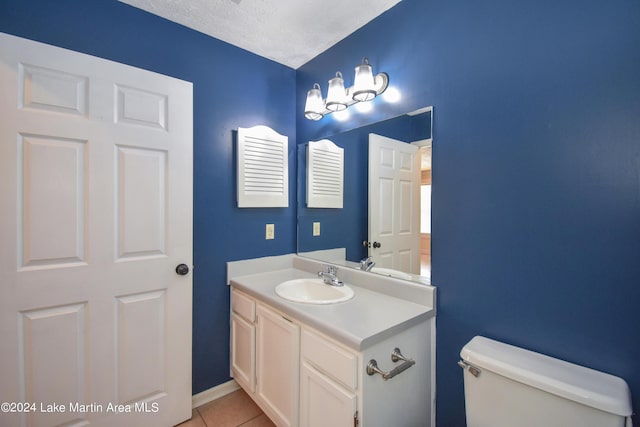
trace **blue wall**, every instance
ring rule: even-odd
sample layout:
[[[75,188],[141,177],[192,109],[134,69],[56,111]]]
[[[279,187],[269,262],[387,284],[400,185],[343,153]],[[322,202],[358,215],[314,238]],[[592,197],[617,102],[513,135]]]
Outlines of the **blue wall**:
[[[447,0],[406,0],[298,70],[297,91],[297,132],[299,141],[313,140],[340,130],[433,104],[434,108],[432,248],[432,280],[438,288],[437,349],[437,425],[451,427],[464,426],[463,374],[456,365],[461,347],[475,335],[483,335],[601,370],[624,378],[630,384],[636,412],[640,410],[640,325],[638,310],[640,303],[640,2],[634,0],[593,1],[542,0],[534,2]],[[308,122],[301,114],[305,93],[317,80],[326,92],[326,80],[341,69],[350,84],[351,69],[366,55],[376,71],[387,71],[404,96],[400,103],[392,105],[376,101],[378,113],[342,124],[328,117],[319,122]]]
[[[263,123],[291,137],[290,166],[295,167],[294,141],[304,142],[434,104],[432,278],[438,288],[437,413],[439,427],[464,426],[464,405],[461,373],[456,364],[460,348],[474,335],[481,334],[625,377],[632,389],[635,410],[640,409],[640,330],[636,311],[640,302],[640,33],[640,2],[634,0],[595,1],[543,0],[535,2],[448,0],[406,0],[302,68],[297,72],[113,0],[4,0],[0,5],[0,31],[92,54],[194,82],[194,393],[219,384],[228,378],[228,290],[225,284],[225,261],[295,251],[295,199],[288,209],[240,210],[234,207],[232,129]],[[377,103],[376,112],[342,124],[327,118],[312,124],[300,114],[307,89],[317,80],[326,91],[326,80],[341,69],[347,77],[363,55],[368,57],[376,70],[387,72],[404,97],[398,104]],[[263,239],[264,222],[276,223],[276,241]]]
[[[289,204],[290,208],[241,210],[235,207],[235,172],[232,133],[234,129],[261,124],[267,125],[290,137],[290,166],[295,172],[295,71],[227,44],[113,0],[28,0],[3,0],[0,4],[0,31],[94,55],[193,82],[194,98],[194,251],[193,362],[193,392],[197,393],[228,380],[229,328],[229,291],[226,285],[226,261],[294,252],[296,248],[295,195],[293,191]],[[264,227],[266,222],[275,224],[276,239],[268,241],[264,240]],[[295,189],[295,173],[291,173],[290,187]]]

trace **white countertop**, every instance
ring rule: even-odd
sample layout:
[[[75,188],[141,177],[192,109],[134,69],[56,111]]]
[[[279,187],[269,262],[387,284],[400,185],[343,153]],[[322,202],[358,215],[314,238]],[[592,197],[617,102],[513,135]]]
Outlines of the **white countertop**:
[[[230,285],[264,303],[320,331],[354,349],[360,351],[418,323],[422,322],[435,315],[435,311],[432,306],[420,304],[355,285],[346,280],[344,282],[356,292],[353,298],[345,302],[323,305],[309,304],[292,302],[279,297],[275,292],[275,287],[286,280],[317,277],[316,275],[298,268],[292,267],[244,275],[235,275],[229,279]]]

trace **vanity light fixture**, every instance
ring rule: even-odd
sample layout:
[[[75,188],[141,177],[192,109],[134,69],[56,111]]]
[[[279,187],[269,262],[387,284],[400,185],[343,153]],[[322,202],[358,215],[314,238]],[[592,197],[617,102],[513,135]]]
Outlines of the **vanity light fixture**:
[[[304,113],[306,118],[310,120],[319,120],[327,114],[337,111],[341,111],[359,102],[365,102],[370,101],[387,89],[389,81],[387,74],[382,72],[374,76],[370,65],[366,56],[360,65],[355,68],[355,72],[354,85],[345,89],[344,80],[341,73],[337,72],[335,77],[329,80],[328,92],[326,100],[323,100],[320,86],[317,82],[313,85],[312,89],[308,91]]]

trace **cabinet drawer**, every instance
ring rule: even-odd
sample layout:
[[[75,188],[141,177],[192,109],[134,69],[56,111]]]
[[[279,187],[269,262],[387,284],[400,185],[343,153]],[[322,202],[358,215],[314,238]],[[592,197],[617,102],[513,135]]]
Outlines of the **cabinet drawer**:
[[[255,316],[256,310],[255,305],[255,301],[246,295],[232,288],[231,295],[231,311],[241,316],[247,320],[252,323],[255,321]]]
[[[357,373],[358,359],[357,355],[348,351],[313,332],[306,329],[302,331],[301,343],[302,341],[302,357],[324,373],[354,390],[357,388]]]

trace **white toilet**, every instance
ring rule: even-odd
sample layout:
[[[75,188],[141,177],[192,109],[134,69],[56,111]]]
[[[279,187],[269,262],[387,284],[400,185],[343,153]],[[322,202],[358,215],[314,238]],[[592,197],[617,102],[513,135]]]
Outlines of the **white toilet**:
[[[632,412],[630,391],[626,382],[620,378],[486,338],[477,336],[463,347],[459,364],[464,370],[464,384],[467,427],[632,427],[631,416]]]

